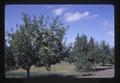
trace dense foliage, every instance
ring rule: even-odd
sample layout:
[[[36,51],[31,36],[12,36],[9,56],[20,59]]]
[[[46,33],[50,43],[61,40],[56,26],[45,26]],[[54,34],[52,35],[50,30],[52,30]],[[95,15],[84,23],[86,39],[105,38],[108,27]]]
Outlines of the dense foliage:
[[[50,70],[50,66],[53,64],[60,63],[61,59],[62,61],[66,55],[67,52],[68,51],[63,49],[67,48],[63,45],[66,43],[63,43],[64,36],[67,29],[67,27],[66,27],[59,21],[58,17],[51,20],[53,21],[49,23],[49,25],[46,24],[43,16],[39,17],[38,21],[34,15],[34,17],[32,21],[29,15],[23,13],[23,24],[21,24],[15,32],[11,33],[8,34],[10,34],[9,45],[12,48],[9,50],[7,50],[6,58],[6,62],[10,61],[13,59],[8,60],[7,57],[8,59],[10,55],[14,56],[16,63],[15,68],[22,68],[26,70],[27,71],[27,75],[29,78],[30,70],[31,66],[33,65],[38,67],[42,67],[42,66],[46,67],[47,70]],[[12,51],[12,53],[8,53],[11,49]],[[8,63],[8,67],[10,67],[9,65]]]
[[[78,35],[80,34],[78,34],[74,43],[74,46],[72,50],[71,55],[68,59],[68,62],[72,61],[72,63],[74,63],[76,67],[77,70],[80,71],[86,71],[84,72],[92,71],[94,66],[95,68],[97,64],[103,64],[101,65],[105,66],[105,64],[109,63],[113,64],[114,62],[114,53],[113,48],[110,48],[108,43],[104,42],[106,41],[101,41],[100,44],[91,37],[89,41],[87,37],[87,36],[83,34],[80,36]]]

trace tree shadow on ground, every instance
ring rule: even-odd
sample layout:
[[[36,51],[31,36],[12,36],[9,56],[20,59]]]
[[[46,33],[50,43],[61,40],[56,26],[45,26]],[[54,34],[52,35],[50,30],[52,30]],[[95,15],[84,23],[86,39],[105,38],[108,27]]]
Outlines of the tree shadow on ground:
[[[114,66],[114,64],[106,64],[105,66]],[[98,66],[103,66],[102,64]]]
[[[74,75],[67,75],[55,74],[51,74],[49,75],[37,76],[31,77],[34,78],[76,78],[78,76]]]
[[[104,70],[111,69],[114,67],[110,67],[108,68],[95,68],[93,71],[95,72]]]
[[[80,75],[83,76],[91,76],[96,74],[89,73],[87,74]]]

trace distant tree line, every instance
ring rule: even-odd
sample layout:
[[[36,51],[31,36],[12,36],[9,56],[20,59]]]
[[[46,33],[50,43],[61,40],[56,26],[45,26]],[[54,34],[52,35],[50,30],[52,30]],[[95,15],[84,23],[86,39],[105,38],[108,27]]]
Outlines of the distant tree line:
[[[92,38],[88,41],[86,36],[83,34],[80,38],[78,33],[76,40],[73,46],[71,44],[67,45],[65,41],[64,43],[64,36],[68,28],[68,26],[66,26],[61,22],[60,21],[58,17],[57,18],[53,18],[50,22],[48,21],[49,19],[46,20],[45,21],[43,16],[41,16],[37,19],[35,15],[32,20],[31,18],[28,14],[22,13],[23,17],[23,19],[22,17],[23,22],[21,25],[17,26],[17,30],[15,32],[7,33],[7,37],[5,40],[5,69],[6,71],[21,68],[25,69],[27,72],[27,77],[30,77],[30,69],[32,65],[33,65],[37,67],[46,67],[46,70],[50,71],[50,69],[51,65],[55,65],[56,63],[60,63],[60,61],[65,60],[69,62],[70,63],[74,63],[78,71],[79,70],[83,70],[87,71],[91,70],[93,66],[94,66],[100,62],[104,65],[107,63],[114,63],[114,48],[110,48],[108,42],[107,45],[105,41],[103,41],[99,44],[91,37]]]
[[[99,43],[96,41],[95,40],[92,36],[89,41],[87,37],[87,36],[83,34],[80,36],[78,35],[80,34],[78,34],[74,43],[74,47],[73,45],[70,56],[66,59],[69,63],[74,63],[76,67],[77,70],[80,71],[86,71],[84,72],[92,71],[94,66],[95,67],[97,66],[95,65],[102,64],[100,65],[105,66],[107,64],[114,64],[114,47],[110,47],[110,45],[106,42],[104,40]]]

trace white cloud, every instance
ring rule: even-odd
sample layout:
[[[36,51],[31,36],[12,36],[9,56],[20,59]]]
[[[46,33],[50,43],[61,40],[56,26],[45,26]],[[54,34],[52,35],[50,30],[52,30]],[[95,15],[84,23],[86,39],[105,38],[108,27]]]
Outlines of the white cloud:
[[[58,9],[54,9],[52,12],[56,15],[61,15],[65,10],[65,8],[56,8]]]
[[[87,12],[79,13],[81,12],[69,13],[65,13],[64,17],[65,15],[65,19],[68,23],[69,22],[77,21],[77,20],[85,18],[89,16],[90,14],[90,13],[86,11]]]
[[[93,14],[95,15],[92,15],[89,17],[96,18],[100,16],[97,14]]]

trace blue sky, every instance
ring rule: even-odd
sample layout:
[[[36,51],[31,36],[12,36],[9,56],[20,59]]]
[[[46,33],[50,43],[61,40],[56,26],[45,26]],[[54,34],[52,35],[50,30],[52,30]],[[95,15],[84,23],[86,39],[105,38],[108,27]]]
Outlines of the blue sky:
[[[56,4],[52,5],[48,4],[46,5],[42,4],[40,5],[6,5],[5,8],[5,31],[10,31],[10,28],[13,28],[14,32],[16,29],[16,24],[20,25],[22,22],[22,17],[21,12],[23,12],[27,13],[31,16],[35,15],[37,16],[44,15],[45,17],[48,16],[51,18],[54,17],[59,16],[61,21],[65,24],[65,26],[69,25],[69,28],[66,33],[65,38],[67,38],[67,42],[69,43],[69,42],[73,43],[74,42],[78,32],[81,35],[83,33],[87,35],[88,36],[88,40],[91,36],[97,41],[105,40],[106,41],[111,45],[109,46],[114,46],[114,6],[112,5],[92,5],[80,5],[82,4],[76,5],[71,5],[73,4],[65,5],[54,5]]]

